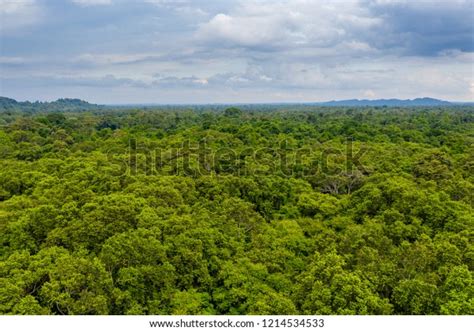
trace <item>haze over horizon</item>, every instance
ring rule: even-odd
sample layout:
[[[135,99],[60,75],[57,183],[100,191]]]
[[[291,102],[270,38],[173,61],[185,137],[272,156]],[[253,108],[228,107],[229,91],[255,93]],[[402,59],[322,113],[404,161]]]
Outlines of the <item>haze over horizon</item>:
[[[194,103],[242,103],[317,102],[348,99],[410,99],[428,97],[451,101],[474,101],[474,1],[449,1],[362,0],[346,1],[235,1],[148,0],[144,1],[110,0],[80,0],[58,1],[30,0],[0,0],[0,95],[20,100],[50,101],[65,97],[78,98],[99,104]]]

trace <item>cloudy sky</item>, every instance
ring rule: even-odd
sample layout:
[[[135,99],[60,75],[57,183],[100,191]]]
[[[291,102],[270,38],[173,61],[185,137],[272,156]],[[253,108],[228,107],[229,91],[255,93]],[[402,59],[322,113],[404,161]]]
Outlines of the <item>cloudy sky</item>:
[[[175,0],[0,0],[0,95],[23,100],[51,100],[63,97],[75,97],[98,103],[210,103],[233,102],[302,102],[354,98],[411,98],[427,96],[456,101],[474,101],[474,0],[370,0],[320,1],[299,0],[287,1],[265,0]]]

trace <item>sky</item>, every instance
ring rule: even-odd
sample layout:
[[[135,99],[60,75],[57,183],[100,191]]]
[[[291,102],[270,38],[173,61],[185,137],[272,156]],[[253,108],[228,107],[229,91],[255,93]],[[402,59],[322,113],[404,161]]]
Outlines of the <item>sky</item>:
[[[167,103],[223,103],[312,102],[357,98],[362,99],[431,97],[453,101],[474,101],[474,0],[347,0],[343,1],[309,0],[280,1],[276,0],[175,0],[0,0],[0,95],[21,100],[48,101],[63,97],[78,98],[100,104]]]

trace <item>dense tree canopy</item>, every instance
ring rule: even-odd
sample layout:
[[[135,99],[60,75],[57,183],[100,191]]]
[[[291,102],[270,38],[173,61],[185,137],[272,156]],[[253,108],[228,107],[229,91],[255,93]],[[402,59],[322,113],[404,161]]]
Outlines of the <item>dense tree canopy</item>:
[[[474,314],[474,211],[474,111],[473,107],[423,108],[346,108],[282,109],[178,109],[59,111],[23,112],[15,108],[0,110],[0,314]]]

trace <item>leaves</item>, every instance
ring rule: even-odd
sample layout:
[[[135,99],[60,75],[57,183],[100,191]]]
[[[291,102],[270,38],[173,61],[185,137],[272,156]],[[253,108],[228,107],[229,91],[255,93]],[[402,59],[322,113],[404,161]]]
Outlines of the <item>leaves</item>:
[[[473,270],[474,266],[473,225],[473,149],[474,113],[471,106],[441,109],[385,109],[305,108],[271,111],[263,106],[243,106],[239,109],[208,106],[192,110],[177,109],[74,112],[47,111],[28,114],[14,111],[0,112],[0,314],[474,314]]]

